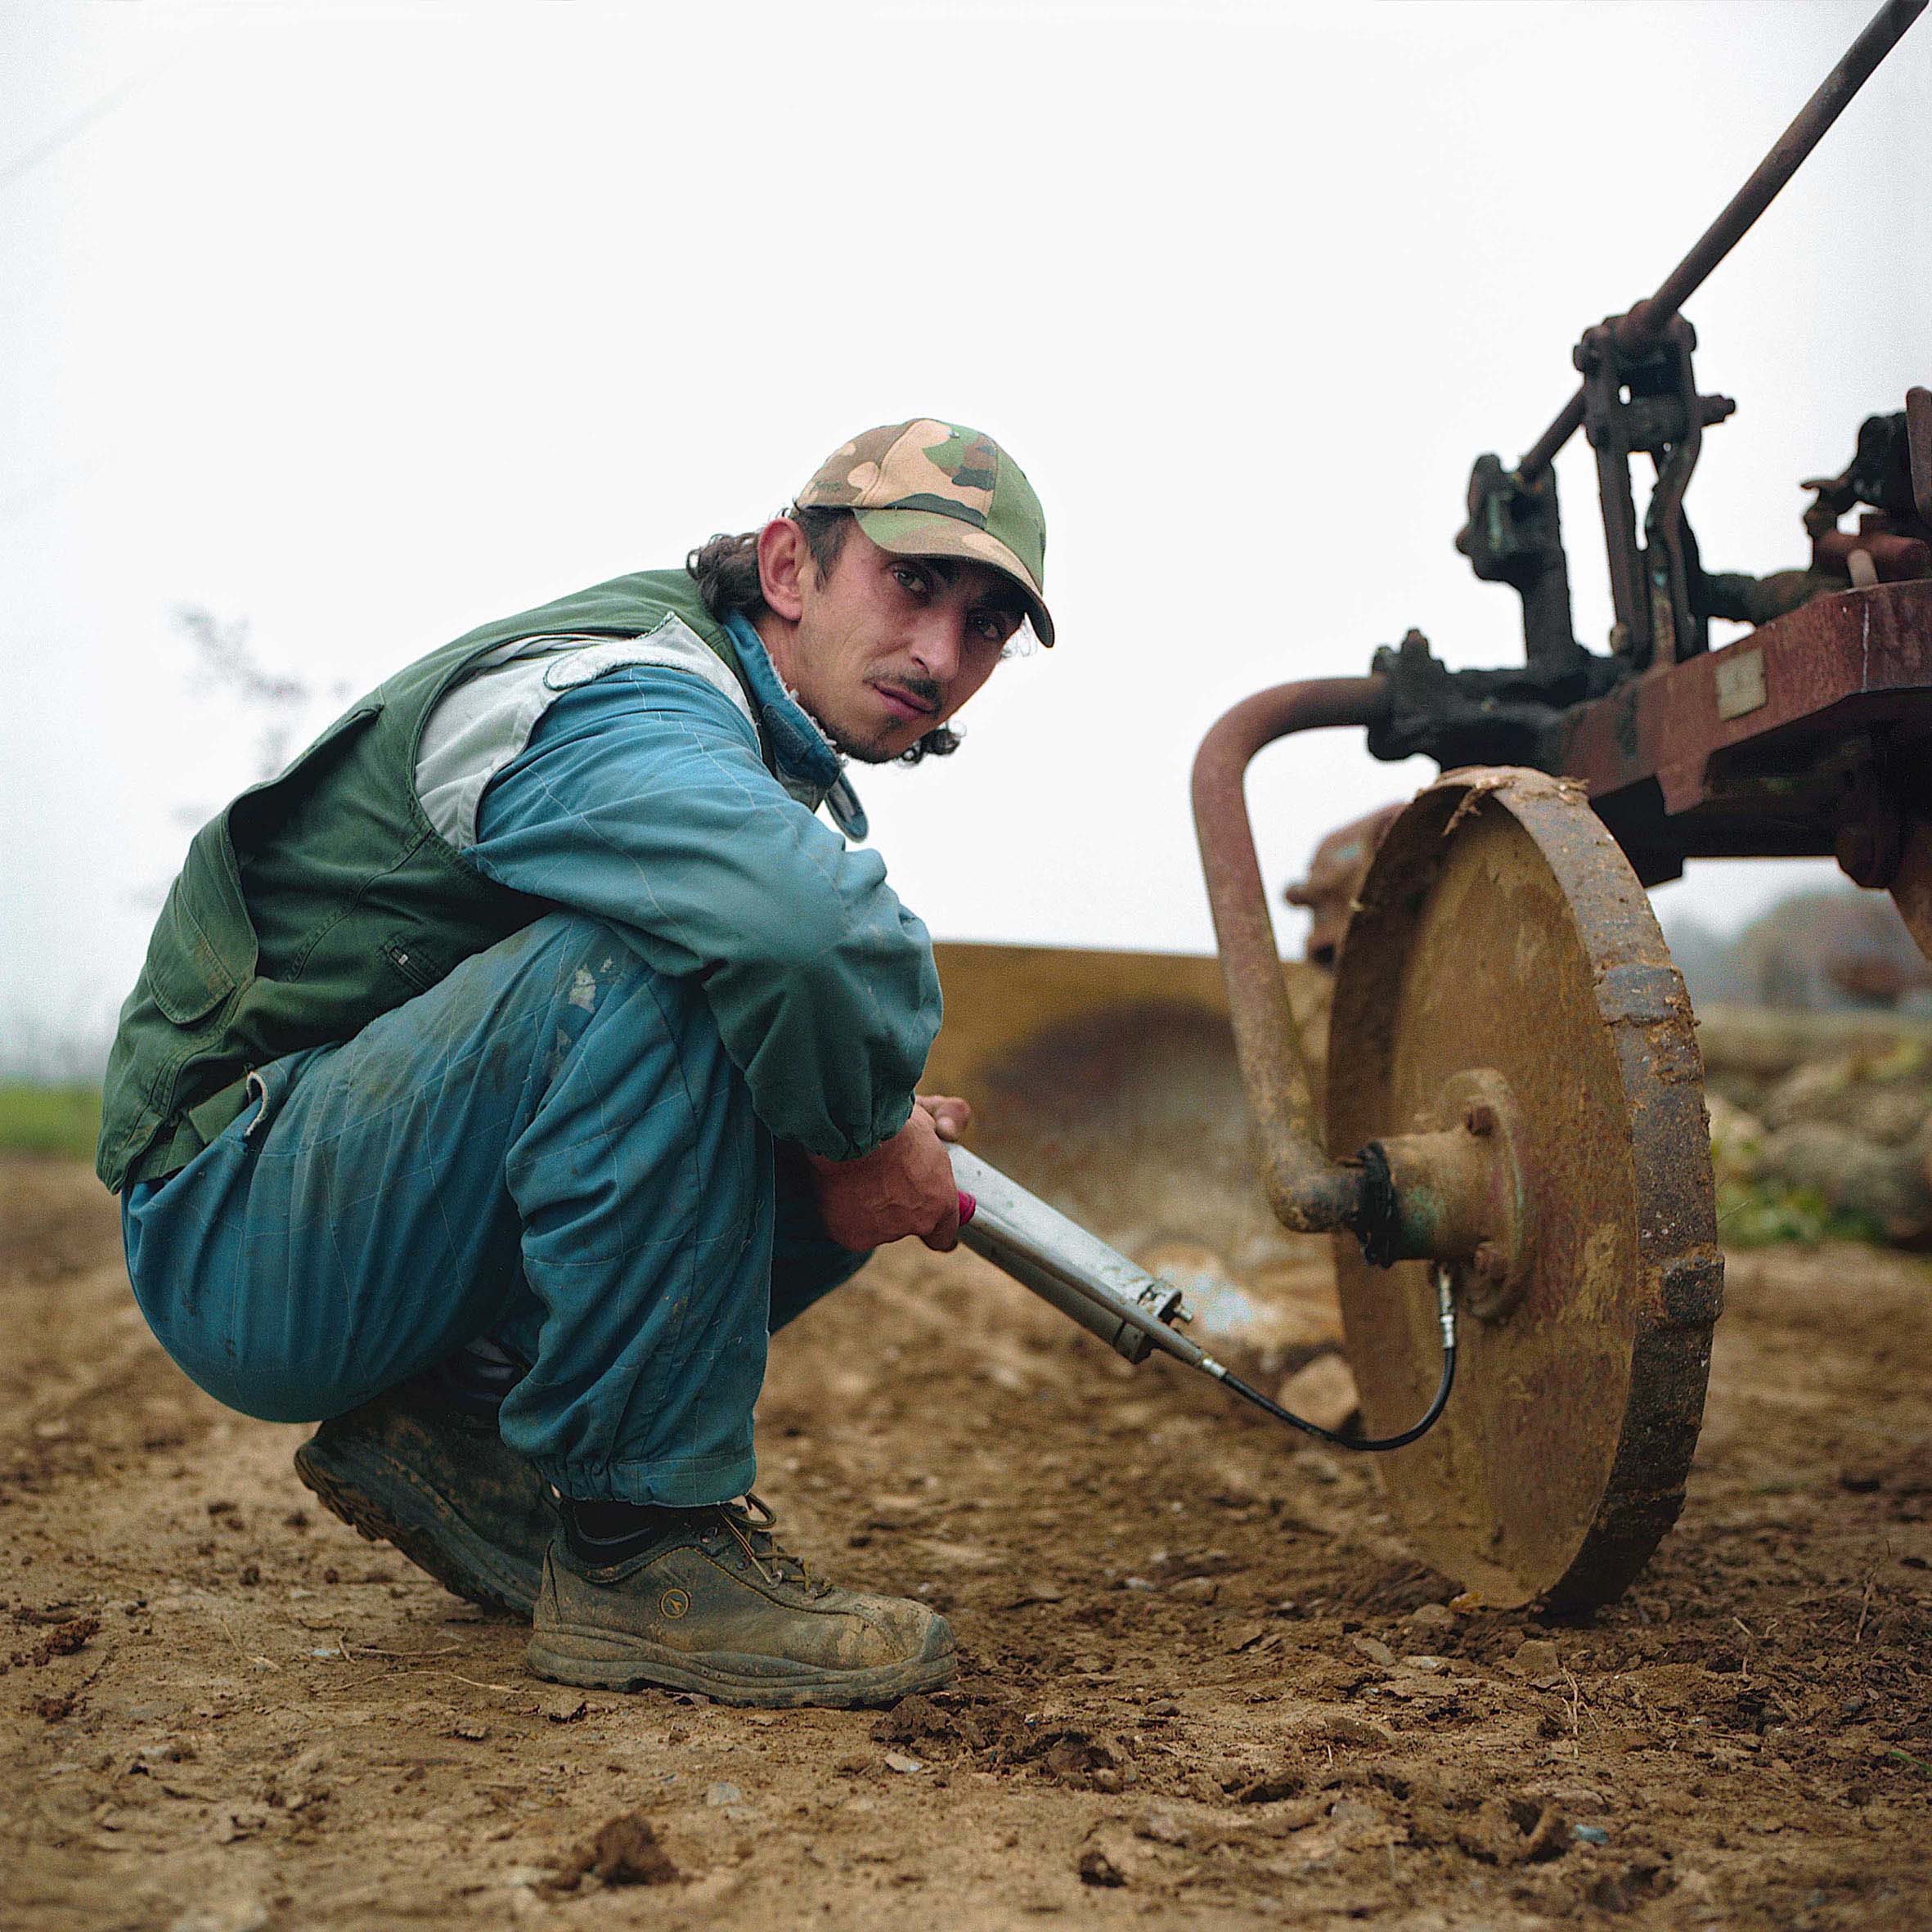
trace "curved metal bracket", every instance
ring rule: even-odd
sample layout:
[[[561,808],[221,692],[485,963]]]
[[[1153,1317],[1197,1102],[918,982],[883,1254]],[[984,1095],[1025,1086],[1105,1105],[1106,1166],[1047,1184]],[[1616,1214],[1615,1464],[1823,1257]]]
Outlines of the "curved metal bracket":
[[[1264,1191],[1278,1220],[1296,1232],[1324,1232],[1355,1224],[1361,1213],[1363,1177],[1359,1166],[1329,1162],[1317,1136],[1313,1089],[1290,1005],[1245,799],[1244,774],[1259,750],[1283,736],[1314,728],[1375,725],[1386,715],[1391,699],[1386,678],[1373,676],[1306,681],[1263,690],[1233,708],[1209,730],[1196,756],[1191,783],[1196,828],[1229,1001],[1237,1056],[1255,1130]]]

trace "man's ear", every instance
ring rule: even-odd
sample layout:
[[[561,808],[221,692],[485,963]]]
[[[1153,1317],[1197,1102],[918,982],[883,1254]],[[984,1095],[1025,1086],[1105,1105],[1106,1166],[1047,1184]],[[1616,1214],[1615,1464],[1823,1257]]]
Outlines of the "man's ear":
[[[766,604],[775,614],[789,622],[797,623],[802,616],[807,581],[815,586],[817,571],[800,525],[787,518],[778,518],[766,524],[760,532],[757,546],[761,592]]]

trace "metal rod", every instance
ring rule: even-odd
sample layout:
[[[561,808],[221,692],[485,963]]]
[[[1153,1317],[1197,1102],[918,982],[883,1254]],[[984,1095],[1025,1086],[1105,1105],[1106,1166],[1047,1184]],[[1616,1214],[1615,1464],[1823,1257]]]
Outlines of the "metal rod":
[[[1328,1162],[1314,1126],[1312,1086],[1302,1057],[1256,851],[1243,789],[1247,767],[1261,748],[1288,734],[1319,727],[1373,725],[1386,715],[1392,701],[1388,680],[1379,676],[1305,681],[1264,690],[1234,706],[1211,729],[1196,755],[1192,779],[1193,811],[1228,995],[1236,1050],[1256,1136],[1263,1185],[1271,1207],[1283,1225],[1301,1232],[1323,1232],[1348,1225],[1361,1204],[1361,1173]]]
[[[1723,259],[1790,179],[1862,85],[1924,10],[1929,0],[1887,0],[1717,218],[1650,297],[1636,303],[1615,325],[1618,344],[1628,351],[1653,338]],[[1525,486],[1539,476],[1584,420],[1584,393],[1581,386],[1519,463],[1514,479]]]

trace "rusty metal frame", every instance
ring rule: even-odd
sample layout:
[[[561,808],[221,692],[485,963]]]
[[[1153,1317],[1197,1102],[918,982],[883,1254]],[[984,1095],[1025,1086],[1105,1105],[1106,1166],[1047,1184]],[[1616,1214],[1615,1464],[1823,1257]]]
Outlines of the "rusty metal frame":
[[[1677,876],[1690,856],[1853,856],[1843,837],[1857,801],[1872,793],[1853,783],[1864,766],[1880,764],[1878,792],[1894,798],[1927,790],[1922,775],[1932,735],[1932,580],[1824,595],[1730,645],[1680,663],[1661,663],[1604,698],[1574,708],[1561,718],[1552,768],[1579,780],[1647,885]],[[1890,887],[1885,869],[1847,864],[1862,884]]]
[[[1195,821],[1264,1190],[1276,1217],[1292,1230],[1353,1232],[1363,1256],[1341,1256],[1344,1299],[1385,1323],[1402,1301],[1376,1269],[1406,1258],[1447,1262],[1465,1305],[1503,1333],[1535,1334],[1549,1313],[1535,1298],[1540,1166],[1560,1138],[1548,1119],[1519,1134],[1506,1067],[1514,1044],[1493,1036],[1497,1068],[1458,1067],[1402,1133],[1331,1161],[1288,1000],[1243,793],[1247,766],[1267,744],[1309,728],[1364,726],[1378,757],[1426,750],[1445,763],[1513,768],[1452,772],[1402,814],[1388,835],[1443,863],[1427,835],[1439,815],[1441,847],[1489,789],[1535,837],[1585,938],[1642,926],[1649,946],[1594,948],[1596,1021],[1612,1030],[1630,1132],[1602,1142],[1634,1148],[1642,1296],[1612,1467],[1579,1548],[1521,1586],[1578,1606],[1614,1596],[1636,1573],[1675,1515],[1695,1440],[1721,1283],[1696,1051],[1687,1000],[1638,884],[1674,877],[1688,855],[1832,851],[1859,883],[1889,886],[1917,938],[1932,955],[1932,582],[1902,582],[1921,557],[1859,540],[1900,535],[1870,519],[1844,541],[1853,591],[1819,595],[1723,650],[1705,649],[1708,615],[1769,615],[1692,599],[1692,576],[1709,595],[1682,509],[1702,428],[1730,413],[1727,400],[1696,395],[1682,305],[1742,237],[1929,2],[1887,0],[1723,212],[1651,296],[1585,335],[1578,361],[1586,380],[1513,470],[1479,457],[1459,544],[1480,577],[1511,583],[1524,599],[1524,668],[1450,673],[1413,631],[1366,677],[1311,680],[1256,694],[1223,716],[1199,748],[1192,780]],[[1569,635],[1569,591],[1551,462],[1587,417],[1597,452],[1617,614],[1617,655],[1597,658]],[[1903,422],[1918,518],[1932,522],[1932,396],[1912,391]],[[1386,1106],[1355,1107],[1331,1084],[1330,1123],[1339,1142],[1382,1129]],[[1639,550],[1627,465],[1638,448],[1660,464]],[[1369,930],[1355,977],[1406,965],[1400,915],[1380,946]],[[1355,1012],[1357,1045],[1387,1030],[1386,1002]],[[1820,496],[1823,561],[1835,562],[1835,515]],[[1566,839],[1594,856],[1580,869],[1565,866]],[[1382,1339],[1391,1360],[1404,1356],[1400,1321]],[[1369,875],[1388,884],[1400,850]],[[1404,1454],[1450,1453],[1435,1438]],[[1375,922],[1368,887],[1356,923]],[[1629,1186],[1598,1180],[1585,1198]]]

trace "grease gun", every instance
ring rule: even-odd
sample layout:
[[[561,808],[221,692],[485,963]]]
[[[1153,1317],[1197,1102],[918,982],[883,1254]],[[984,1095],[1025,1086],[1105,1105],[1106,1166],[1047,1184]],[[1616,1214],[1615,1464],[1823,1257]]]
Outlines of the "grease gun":
[[[946,1145],[959,1198],[959,1241],[1137,1365],[1157,1350],[1221,1383],[1240,1397],[1289,1426],[1346,1450],[1377,1452],[1400,1448],[1425,1434],[1443,1413],[1453,1386],[1457,1355],[1456,1315],[1448,1271],[1438,1266],[1433,1277],[1444,1353],[1440,1383],[1426,1413],[1414,1426],[1395,1436],[1367,1440],[1340,1435],[1294,1414],[1238,1377],[1179,1329],[1193,1318],[1179,1288],[1151,1274],[961,1145]]]

